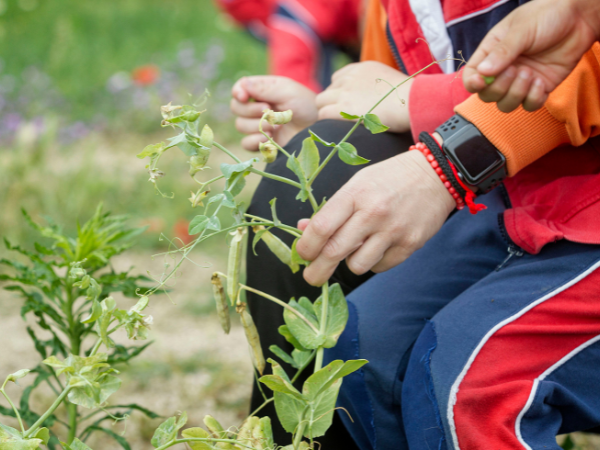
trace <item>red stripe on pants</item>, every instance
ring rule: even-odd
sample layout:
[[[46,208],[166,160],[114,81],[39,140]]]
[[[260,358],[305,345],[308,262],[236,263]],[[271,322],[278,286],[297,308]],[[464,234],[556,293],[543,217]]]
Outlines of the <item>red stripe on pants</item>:
[[[515,424],[517,417],[527,402],[535,379],[559,360],[587,341],[600,334],[600,270],[596,270],[574,285],[541,303],[494,333],[480,350],[459,386],[454,412],[454,419],[460,450],[479,450],[486,448],[497,450],[512,449],[524,449],[515,432]]]

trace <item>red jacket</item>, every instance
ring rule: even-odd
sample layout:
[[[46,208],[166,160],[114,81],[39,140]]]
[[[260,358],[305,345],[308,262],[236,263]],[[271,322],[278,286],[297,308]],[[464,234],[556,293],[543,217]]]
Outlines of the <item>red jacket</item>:
[[[218,0],[218,4],[236,20],[267,41],[269,56],[269,72],[275,75],[286,76],[303,84],[318,92],[323,88],[317,79],[317,68],[322,57],[322,47],[323,43],[346,44],[358,41],[358,25],[361,0]]]
[[[544,245],[561,239],[590,244],[600,244],[600,138],[594,138],[600,134],[600,44],[595,44],[568,79],[553,92],[544,108],[534,113],[528,113],[521,109],[509,114],[500,113],[494,104],[485,104],[464,89],[460,75],[455,72],[460,62],[455,61],[433,66],[415,78],[408,101],[412,132],[415,139],[421,131],[432,132],[456,111],[475,124],[507,158],[510,177],[505,182],[512,206],[503,216],[506,231],[513,243],[530,253],[538,253]],[[489,29],[516,7],[515,3],[502,0],[390,0],[371,0],[365,40],[363,44],[363,59],[373,59],[390,64],[411,75],[435,59],[442,60],[449,53],[457,58],[459,49],[465,59],[469,58]],[[388,45],[387,49],[381,44],[384,40]]]

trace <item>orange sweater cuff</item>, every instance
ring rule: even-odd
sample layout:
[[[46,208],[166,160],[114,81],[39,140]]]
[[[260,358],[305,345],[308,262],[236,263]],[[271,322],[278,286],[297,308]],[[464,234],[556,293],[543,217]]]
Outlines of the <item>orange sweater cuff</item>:
[[[495,103],[485,103],[479,99],[477,95],[473,95],[456,107],[455,111],[476,126],[486,137],[507,159],[507,167],[509,176],[513,176],[522,169],[555,148],[570,141],[565,124],[554,118],[545,107],[535,112],[528,112],[520,107],[516,110],[507,114],[498,110]]]

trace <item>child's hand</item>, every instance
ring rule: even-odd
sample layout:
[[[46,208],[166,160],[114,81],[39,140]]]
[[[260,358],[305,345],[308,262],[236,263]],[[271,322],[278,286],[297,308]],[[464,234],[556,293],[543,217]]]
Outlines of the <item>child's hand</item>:
[[[317,96],[316,104],[319,109],[319,119],[341,119],[340,111],[355,115],[360,115],[366,112],[393,86],[398,84],[407,78],[405,74],[379,62],[368,61],[348,65],[333,74],[332,83],[328,88]],[[409,131],[410,127],[408,105],[408,100],[412,78],[404,84],[381,103],[373,112],[378,115],[384,125],[390,127],[390,131],[397,132],[404,132]]]
[[[541,107],[550,93],[564,80],[575,67],[582,56],[600,36],[600,3],[596,0],[538,0],[519,7],[507,16],[488,33],[465,67],[463,74],[463,81],[466,89],[473,93],[478,92],[481,99],[487,102],[497,102],[500,111],[510,112],[522,104],[526,110],[533,111]],[[497,77],[488,86],[483,77]]]
[[[299,83],[289,78],[278,76],[252,76],[239,79],[232,89],[231,110],[236,117],[236,127],[241,133],[246,134],[241,143],[246,150],[257,151],[259,143],[267,140],[259,131],[259,122],[264,109],[271,109],[275,111],[284,111],[289,109],[293,110],[293,120],[286,125],[272,126],[265,122],[263,124],[263,130],[269,133],[279,145],[283,146],[299,131],[313,124],[317,119],[317,109],[315,105],[315,93]]]

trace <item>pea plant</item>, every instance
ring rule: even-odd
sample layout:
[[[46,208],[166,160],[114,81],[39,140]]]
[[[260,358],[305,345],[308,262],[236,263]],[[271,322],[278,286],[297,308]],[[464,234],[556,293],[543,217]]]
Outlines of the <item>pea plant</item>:
[[[225,334],[230,330],[229,306],[235,306],[249,344],[254,365],[260,376],[257,381],[274,393],[245,420],[239,430],[234,427],[226,429],[208,415],[205,421],[206,428],[194,427],[184,429],[188,416],[171,417],[157,429],[151,443],[157,450],[162,450],[186,442],[193,450],[230,449],[268,450],[278,448],[289,450],[315,448],[315,438],[323,436],[331,425],[339,390],[344,377],[361,368],[367,360],[334,361],[323,368],[324,350],[335,346],[348,321],[348,307],[340,285],[325,283],[318,298],[279,299],[240,282],[240,269],[244,238],[250,226],[255,232],[251,249],[261,240],[294,273],[309,264],[296,252],[296,245],[302,234],[301,230],[278,219],[276,197],[270,201],[272,219],[244,213],[241,203],[236,199],[245,187],[247,175],[254,174],[293,186],[298,189],[297,200],[310,203],[315,214],[325,203],[325,199],[316,199],[311,186],[336,154],[344,162],[353,166],[368,163],[347,140],[361,124],[374,134],[384,132],[388,129],[372,111],[401,84],[394,86],[364,115],[353,115],[341,112],[343,118],[356,122],[340,142],[329,142],[312,132],[303,142],[299,152],[291,154],[263,131],[263,124],[284,125],[292,119],[292,110],[280,112],[265,109],[259,124],[260,131],[268,140],[259,146],[264,162],[273,162],[279,153],[287,159],[286,166],[295,174],[295,180],[257,169],[258,157],[243,161],[215,139],[212,130],[205,124],[200,131],[201,109],[206,99],[187,105],[165,105],[161,109],[163,127],[171,127],[178,133],[166,142],[149,145],[137,156],[141,159],[148,158],[149,180],[162,197],[173,197],[162,192],[158,186],[159,180],[165,174],[157,167],[163,154],[176,146],[188,157],[189,173],[198,186],[189,199],[193,208],[202,207],[202,213],[191,219],[188,232],[196,239],[164,254],[178,258],[173,267],[162,275],[157,283],[146,295],[150,296],[164,288],[198,244],[217,235],[226,235],[230,237],[227,273],[214,272],[211,279],[219,318]],[[270,358],[265,361],[257,331],[242,295],[245,290],[282,306],[285,325],[277,330],[294,348],[290,355],[276,345],[269,349],[279,361]],[[285,430],[290,433],[291,443],[286,446],[274,444],[269,417],[258,418],[259,410],[273,401],[278,418]],[[212,148],[224,152],[232,161],[220,165],[221,175],[205,181],[197,178],[208,162]],[[299,391],[293,384],[304,370],[314,361],[314,370]],[[274,227],[292,235],[295,239],[290,248],[271,232]],[[223,191],[209,197],[212,183],[224,179],[225,185]],[[231,223],[222,224],[218,214],[223,210],[231,211]],[[317,143],[331,149],[322,162]],[[291,378],[281,364],[288,364],[295,373]],[[272,374],[262,375],[267,362],[271,365]]]
[[[20,254],[19,260],[0,259],[0,264],[8,269],[0,275],[0,281],[8,282],[3,289],[16,293],[24,300],[21,312],[23,319],[32,314],[37,323],[36,327],[27,326],[27,331],[43,361],[32,369],[23,369],[7,375],[0,388],[1,393],[8,406],[0,405],[0,414],[14,418],[18,423],[18,429],[0,423],[0,450],[35,450],[42,444],[53,450],[60,444],[63,449],[84,450],[89,448],[85,443],[92,434],[99,432],[107,434],[126,450],[131,450],[125,438],[104,426],[104,421],[125,420],[135,409],[153,419],[160,416],[137,404],[107,404],[108,399],[122,385],[114,365],[127,362],[141,353],[150,344],[126,346],[114,343],[110,335],[123,328],[129,339],[144,340],[153,318],[142,313],[148,303],[147,288],[139,285],[152,279],[115,271],[109,261],[130,247],[135,239],[144,229],[128,228],[124,216],[113,216],[103,212],[100,204],[91,220],[77,228],[77,237],[68,237],[53,221],[47,226],[38,225],[23,211],[26,221],[43,237],[53,242],[50,246],[35,243],[33,252],[4,240],[7,249]],[[30,395],[44,384],[56,397],[45,412],[37,413],[30,404]],[[33,382],[24,388],[19,402],[15,404],[6,391],[7,384],[28,377],[35,376]],[[119,309],[111,293],[120,293],[127,298],[138,299],[130,309]],[[40,338],[40,332],[50,338]]]

